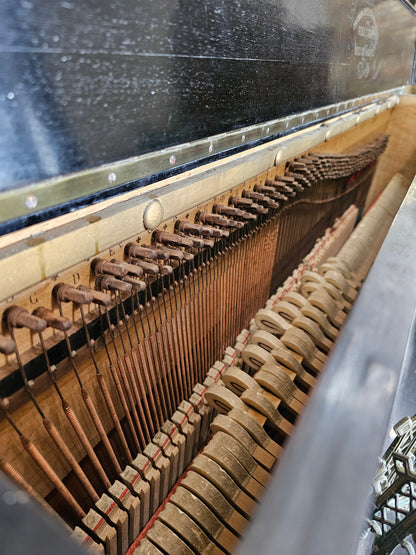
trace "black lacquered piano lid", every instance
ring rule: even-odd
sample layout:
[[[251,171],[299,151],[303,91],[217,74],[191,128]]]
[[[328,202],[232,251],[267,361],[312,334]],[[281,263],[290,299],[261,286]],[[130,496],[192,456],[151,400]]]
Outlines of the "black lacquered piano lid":
[[[408,84],[411,79],[415,39],[415,18],[410,8],[399,0],[186,0],[116,0],[19,0],[0,3],[0,192],[15,190],[37,181],[90,168],[326,105]],[[107,189],[114,185],[110,179],[103,182],[100,188]]]

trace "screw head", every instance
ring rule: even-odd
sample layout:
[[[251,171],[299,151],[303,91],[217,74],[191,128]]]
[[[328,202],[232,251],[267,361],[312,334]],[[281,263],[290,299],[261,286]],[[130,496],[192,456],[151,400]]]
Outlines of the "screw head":
[[[169,160],[169,162],[171,165],[175,164],[176,161],[176,157],[173,155],[172,155]]]
[[[242,135],[241,140],[242,143],[244,143],[246,138],[245,135]]]
[[[37,197],[34,195],[29,195],[25,200],[25,204],[28,209],[33,209],[37,207],[38,201]]]
[[[115,173],[113,172],[111,172],[108,176],[108,182],[110,183],[114,183],[116,181],[116,177],[117,177]]]

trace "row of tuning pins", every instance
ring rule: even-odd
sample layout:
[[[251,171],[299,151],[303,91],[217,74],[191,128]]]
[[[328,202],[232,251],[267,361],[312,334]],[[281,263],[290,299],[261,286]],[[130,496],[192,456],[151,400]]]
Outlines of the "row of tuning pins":
[[[242,230],[248,222],[256,222],[259,216],[265,216],[278,210],[281,206],[290,202],[293,197],[311,186],[311,181],[303,175],[289,173],[274,180],[268,180],[265,185],[255,185],[253,190],[243,190],[241,196],[230,196],[228,205],[215,203],[211,212],[198,211],[194,222],[183,220],[176,220],[173,234],[159,229],[153,232],[152,244],[128,243],[125,248],[126,261],[95,259],[91,265],[96,276],[96,284],[98,289],[118,290],[122,292],[135,291],[143,291],[147,285],[143,278],[155,278],[172,275],[175,265],[188,261],[193,261],[195,251],[206,248],[212,249],[217,240],[228,238],[233,231]]]
[[[77,288],[64,284],[60,284],[54,288],[54,295],[59,307],[61,302],[72,302],[78,305],[94,303],[107,307],[111,304],[111,297],[104,291],[125,293],[145,291],[149,279],[172,275],[174,266],[183,262],[193,260],[195,250],[214,247],[215,240],[228,238],[231,231],[243,229],[246,223],[256,221],[259,215],[267,215],[270,210],[277,210],[317,180],[311,172],[302,169],[300,173],[292,172],[267,180],[265,185],[255,185],[253,190],[243,190],[241,197],[231,195],[228,205],[215,204],[211,212],[197,212],[194,223],[178,220],[175,224],[175,233],[170,233],[160,230],[154,231],[151,245],[143,245],[139,243],[128,243],[125,248],[126,261],[113,259],[109,261],[99,258],[94,259],[91,264],[95,279],[96,290],[82,285]],[[73,323],[64,317],[61,308],[59,315],[44,307],[39,307],[31,314],[19,307],[11,307],[6,311],[3,320],[10,333],[14,327],[24,327],[35,332],[42,332],[47,326],[62,331],[68,331]],[[0,352],[6,355],[16,352],[16,346],[12,338],[0,334]]]
[[[372,142],[358,149],[351,153],[314,153],[305,155],[294,159],[288,166],[289,172],[302,175],[310,179],[315,180],[334,179],[351,175],[365,167],[377,159],[385,149],[387,145],[388,137],[384,135],[378,137]]]

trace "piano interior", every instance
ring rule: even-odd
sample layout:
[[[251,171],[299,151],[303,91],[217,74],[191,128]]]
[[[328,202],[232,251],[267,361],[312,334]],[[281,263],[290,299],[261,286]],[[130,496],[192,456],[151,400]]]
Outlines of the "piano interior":
[[[279,463],[315,388],[319,388],[331,354],[416,172],[416,101],[410,86],[375,90],[364,96],[295,112],[272,122],[230,131],[226,138],[234,148],[224,148],[219,138],[200,141],[190,159],[206,158],[203,163],[180,164],[184,149],[166,148],[157,155],[177,171],[160,173],[140,187],[118,188],[115,195],[100,196],[98,189],[94,200],[68,206],[68,190],[80,199],[79,188],[97,184],[104,190],[130,181],[142,167],[139,160],[129,159],[62,175],[4,193],[0,247],[2,332],[0,336],[0,467],[8,488],[2,500],[13,506],[30,497],[37,512],[49,516],[59,533],[51,552],[96,552],[111,555],[223,553],[244,552],[244,540],[272,476],[279,482]],[[62,211],[48,212],[37,206],[50,183],[63,195]],[[37,219],[14,213],[21,198]],[[15,546],[6,553],[31,552]],[[258,540],[259,552],[267,553],[266,547]],[[60,206],[58,196],[49,205]],[[6,535],[7,519],[0,525]]]

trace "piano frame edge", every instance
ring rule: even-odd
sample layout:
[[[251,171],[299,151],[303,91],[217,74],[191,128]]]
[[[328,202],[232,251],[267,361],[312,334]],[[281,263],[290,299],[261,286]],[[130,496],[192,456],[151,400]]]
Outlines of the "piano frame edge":
[[[391,413],[400,382],[411,372],[414,361],[408,355],[416,330],[416,243],[409,240],[416,220],[416,176],[383,244],[328,361],[325,371],[288,444],[287,449],[239,550],[240,555],[251,554],[262,545],[261,554],[288,553],[295,555],[333,555],[351,555],[356,547],[368,513],[370,486],[372,482],[388,429]]]

